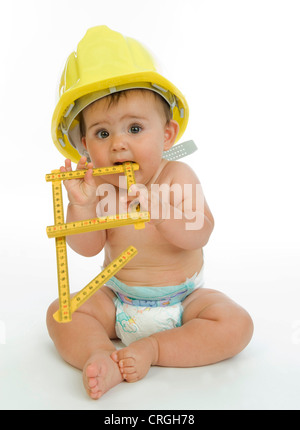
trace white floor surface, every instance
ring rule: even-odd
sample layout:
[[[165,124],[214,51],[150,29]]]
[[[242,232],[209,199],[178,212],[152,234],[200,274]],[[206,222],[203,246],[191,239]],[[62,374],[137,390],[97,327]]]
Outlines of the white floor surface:
[[[299,51],[300,29],[300,2],[295,0],[197,1],[166,0],[153,3],[146,13],[139,0],[101,2],[94,0],[65,2],[61,1],[14,0],[3,2],[0,15],[1,48],[0,91],[1,144],[0,279],[0,410],[31,409],[141,410],[178,409],[300,409],[300,226],[299,171],[300,66]],[[249,346],[235,358],[206,367],[185,369],[151,368],[145,379],[133,384],[123,383],[114,388],[97,401],[90,400],[84,391],[80,372],[63,362],[57,353],[47,333],[45,316],[48,306],[57,296],[57,277],[54,240],[46,237],[46,226],[53,224],[52,187],[44,181],[45,175],[63,164],[65,158],[54,148],[50,132],[51,120],[55,105],[59,74],[67,58],[90,26],[104,24],[145,44],[163,64],[167,78],[177,86],[187,98],[190,109],[190,120],[182,140],[194,139],[199,150],[184,160],[198,175],[215,219],[215,229],[205,249],[205,271],[206,287],[223,291],[248,310],[254,320],[255,334]],[[101,256],[86,259],[68,251],[71,292],[78,291],[100,272]]]
[[[49,276],[46,289],[42,282],[43,273],[39,270],[39,275],[27,273],[26,287],[23,294],[16,299],[12,289],[5,306],[1,308],[0,381],[0,409],[61,409],[112,410],[207,409],[298,409],[300,404],[300,343],[299,274],[297,263],[300,254],[294,250],[279,255],[274,251],[266,252],[252,251],[242,252],[228,250],[226,264],[216,257],[213,264],[207,261],[206,268],[207,286],[220,289],[247,308],[254,320],[255,332],[252,342],[240,355],[227,361],[201,368],[178,369],[166,368],[151,368],[145,379],[133,384],[123,383],[115,387],[97,401],[89,400],[82,385],[81,372],[64,363],[57,353],[47,333],[44,316],[48,303],[53,299],[48,296],[55,273],[49,272],[49,261],[47,269]],[[8,265],[5,269],[17,280],[26,266],[14,273]],[[234,265],[238,268],[231,272]],[[43,262],[42,256],[39,263]]]

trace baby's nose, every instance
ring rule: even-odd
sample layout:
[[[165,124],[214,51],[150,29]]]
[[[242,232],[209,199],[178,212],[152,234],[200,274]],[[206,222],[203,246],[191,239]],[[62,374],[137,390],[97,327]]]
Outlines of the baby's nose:
[[[127,138],[123,135],[118,135],[120,136],[114,136],[112,143],[112,150],[115,151],[119,151],[126,150],[128,149],[128,145],[126,139]]]

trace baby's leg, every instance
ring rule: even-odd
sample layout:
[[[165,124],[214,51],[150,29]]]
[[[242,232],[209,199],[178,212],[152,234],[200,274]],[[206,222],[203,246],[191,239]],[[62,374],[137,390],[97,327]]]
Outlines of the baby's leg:
[[[247,346],[251,339],[253,334],[253,323],[251,318],[245,310],[232,300],[220,292],[204,288],[194,291],[183,303],[184,310],[183,315],[183,324],[180,328],[173,329],[167,332],[162,332],[154,334],[159,346],[159,357],[156,364],[160,366],[183,367],[196,367],[211,364],[230,358],[241,352]]]
[[[53,313],[57,310],[58,306],[57,300],[49,308],[47,316],[47,324],[49,333],[58,351],[64,360],[76,368],[83,370],[83,380],[85,388],[91,398],[96,399],[111,388],[124,380],[118,366],[110,357],[115,348],[110,339],[116,338],[115,329],[115,308],[110,293],[112,293],[104,288],[97,292],[72,315],[72,321],[68,323],[57,323],[53,318]]]
[[[217,291],[205,289],[199,289],[190,295],[184,302],[183,325],[177,328],[156,333],[148,338],[137,341],[125,348],[112,354],[112,358],[118,363],[125,379],[130,382],[134,382],[144,376],[152,365],[172,367],[192,367],[210,364],[232,357],[242,351],[250,341],[253,333],[253,323],[247,312],[223,294]]]

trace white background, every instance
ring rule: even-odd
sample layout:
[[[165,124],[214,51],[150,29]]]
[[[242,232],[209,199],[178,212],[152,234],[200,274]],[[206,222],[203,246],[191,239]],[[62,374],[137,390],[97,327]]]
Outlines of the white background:
[[[95,409],[138,409],[299,408],[300,402],[300,267],[299,139],[300,97],[300,2],[288,0],[206,0],[154,0],[147,2],[134,0],[34,1],[8,0],[0,5],[0,77],[1,165],[0,358],[0,409],[72,408]],[[190,105],[190,122],[182,140],[195,139],[199,151],[186,159],[198,174],[216,222],[215,230],[205,250],[207,287],[220,289],[248,309],[255,322],[255,335],[249,347],[233,360],[199,369],[152,369],[144,380],[136,384],[120,384],[98,402],[89,401],[82,388],[80,373],[61,361],[49,340],[45,325],[45,314],[48,304],[57,296],[55,245],[46,235],[45,228],[53,223],[51,185],[44,181],[45,174],[62,165],[64,160],[51,141],[50,127],[59,76],[66,59],[90,26],[105,24],[117,31],[140,40],[153,51],[163,65],[167,76],[185,95]],[[79,290],[99,272],[103,255],[88,260],[69,251],[71,291]]]

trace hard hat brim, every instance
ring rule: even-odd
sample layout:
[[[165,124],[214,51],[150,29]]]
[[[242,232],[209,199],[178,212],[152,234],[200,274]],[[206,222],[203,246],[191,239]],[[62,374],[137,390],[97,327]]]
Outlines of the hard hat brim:
[[[184,96],[171,82],[158,73],[152,71],[150,72],[136,73],[124,76],[115,76],[109,80],[98,82],[89,83],[85,85],[79,82],[62,94],[53,114],[51,132],[54,143],[63,156],[77,163],[82,155],[88,155],[85,150],[81,142],[78,124],[73,124],[79,113],[89,104],[116,91],[120,91],[139,88],[145,88],[158,93],[170,104],[173,115],[173,119],[177,121],[179,125],[179,131],[175,144],[182,136],[188,123],[189,111],[188,105]],[[171,101],[169,94],[173,95],[174,101]]]

